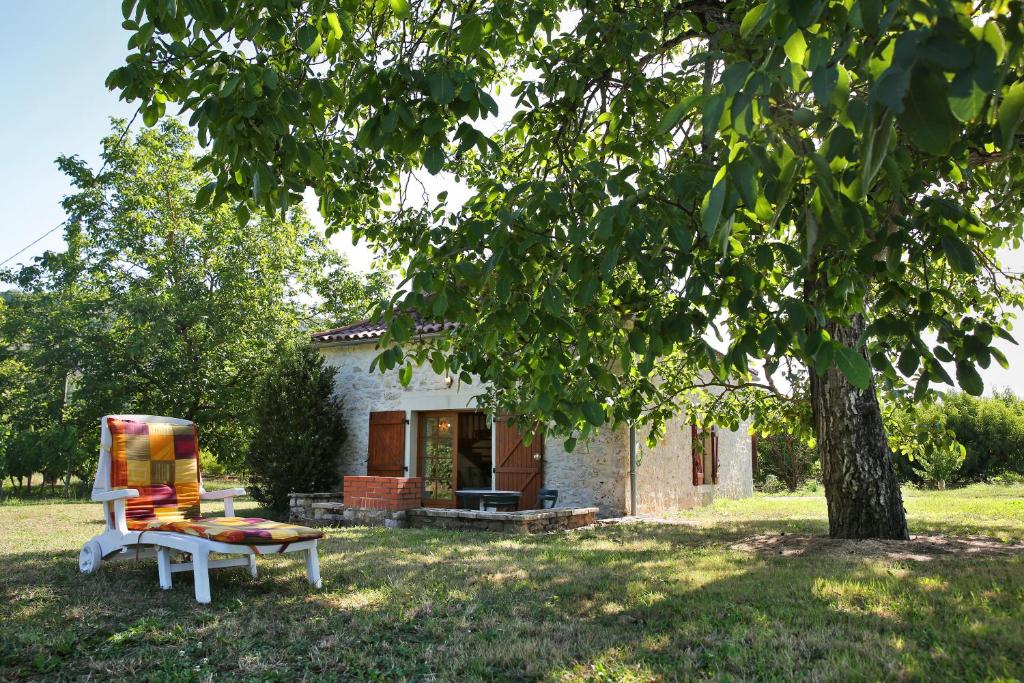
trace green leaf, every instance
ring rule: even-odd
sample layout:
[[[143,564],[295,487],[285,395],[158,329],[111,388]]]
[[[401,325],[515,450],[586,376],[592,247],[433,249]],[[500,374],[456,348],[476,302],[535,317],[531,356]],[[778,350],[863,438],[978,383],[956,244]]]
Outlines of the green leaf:
[[[958,361],[956,364],[956,375],[958,383],[964,391],[973,396],[981,396],[984,390],[984,383],[974,364],[966,361]]]
[[[330,12],[326,14],[327,21],[335,38],[340,39],[343,35],[342,28],[337,15],[335,12]]]
[[[721,219],[726,193],[727,183],[723,178],[705,195],[701,209],[701,215],[702,225],[705,233],[709,238],[713,235]]]
[[[423,164],[430,174],[435,175],[440,172],[444,164],[445,159],[443,151],[440,146],[434,145],[430,145],[423,151]]]
[[[1024,81],[1019,81],[1011,86],[1003,99],[998,112],[998,123],[1003,149],[1008,149],[1013,146],[1014,136],[1024,117]]]
[[[196,194],[195,203],[196,208],[202,208],[208,205],[213,194],[217,186],[217,181],[212,181],[203,186]]]
[[[265,86],[271,89],[276,89],[278,85],[279,79],[278,72],[274,69],[269,67],[264,70],[262,78]]]
[[[917,370],[920,359],[920,355],[912,346],[908,346],[901,354],[897,364],[900,371],[903,375],[909,377]]]
[[[605,413],[601,404],[596,401],[588,401],[582,404],[582,410],[587,421],[594,426],[601,426],[605,420]]]
[[[481,19],[476,15],[471,15],[462,20],[460,27],[460,44],[464,52],[471,53],[475,51],[481,44],[483,32]]]
[[[318,30],[309,24],[305,24],[299,28],[296,34],[297,43],[303,51],[308,50],[314,43],[319,36]]]
[[[708,98],[704,106],[702,118],[702,126],[706,135],[712,135],[718,130],[724,109],[726,99],[723,93],[719,93],[709,98]]]
[[[411,9],[408,0],[390,0],[390,7],[396,16],[402,19],[408,19],[411,15]]]
[[[409,385],[411,381],[413,373],[413,369],[411,364],[406,364],[400,369],[399,374],[399,378],[400,384],[404,387]]]
[[[724,71],[721,78],[724,93],[727,97],[735,95],[744,84],[751,69],[750,63],[745,61],[741,61],[729,65]]]
[[[970,122],[976,119],[983,109],[988,94],[976,84],[973,70],[967,70],[957,73],[951,84],[948,97],[951,113],[959,120],[963,122]]]
[[[896,114],[902,113],[905,109],[904,101],[910,85],[910,71],[898,66],[892,66],[884,72],[875,84],[871,92],[871,98],[884,105]]]
[[[806,54],[807,45],[802,31],[797,29],[784,44],[784,50],[786,55],[793,63],[803,65]]]
[[[867,389],[871,380],[871,369],[866,359],[858,352],[842,344],[838,349],[835,360],[837,366],[850,383],[861,390]]]
[[[748,208],[753,210],[756,205],[758,196],[756,175],[753,163],[748,159],[743,158],[736,161],[729,165],[729,175],[741,198],[744,203]]]
[[[960,133],[960,125],[950,111],[947,95],[948,85],[945,77],[940,73],[919,67],[913,71],[905,109],[898,119],[902,130],[918,148],[925,152],[938,156],[946,155]]]
[[[431,98],[435,100],[438,104],[445,105],[450,104],[455,98],[455,87],[454,83],[447,73],[441,72],[429,75],[428,80]]]
[[[740,28],[740,37],[745,39],[751,36],[754,32],[758,31],[768,18],[766,11],[768,7],[768,3],[761,3],[748,10],[741,21]]]
[[[687,97],[666,111],[666,113],[658,127],[658,134],[664,134],[668,132],[704,98],[700,95],[692,95]]]
[[[944,252],[948,260],[956,271],[967,274],[974,274],[977,269],[976,261],[973,253],[969,247],[959,238],[954,235],[944,235],[941,239],[941,244]]]

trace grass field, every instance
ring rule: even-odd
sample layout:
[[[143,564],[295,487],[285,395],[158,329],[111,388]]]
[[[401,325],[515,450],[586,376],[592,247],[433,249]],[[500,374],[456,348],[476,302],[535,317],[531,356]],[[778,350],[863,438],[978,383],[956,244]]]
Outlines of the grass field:
[[[683,525],[616,525],[533,538],[492,534],[356,528],[332,531],[320,554],[325,586],[319,593],[305,584],[301,558],[265,558],[256,581],[236,568],[213,572],[213,605],[194,604],[190,576],[178,574],[172,591],[159,591],[153,560],[108,562],[95,577],[77,574],[77,551],[83,542],[101,529],[98,505],[75,502],[0,505],[0,679],[65,678],[183,680],[462,680],[905,679],[1024,679],[1024,557],[949,557],[921,563],[855,556],[774,557],[729,549],[737,539],[763,533],[821,533],[826,529],[823,497],[754,497],[680,515]],[[913,533],[985,534],[1009,541],[1024,539],[1024,487],[975,486],[955,491],[905,493]]]

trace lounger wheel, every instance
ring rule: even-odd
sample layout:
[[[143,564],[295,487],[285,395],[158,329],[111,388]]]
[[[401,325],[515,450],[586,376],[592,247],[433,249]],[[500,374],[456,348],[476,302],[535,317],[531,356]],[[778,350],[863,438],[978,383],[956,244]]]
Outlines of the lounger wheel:
[[[79,559],[79,568],[81,573],[86,574],[95,574],[99,569],[103,558],[102,549],[100,543],[92,539],[81,548]]]

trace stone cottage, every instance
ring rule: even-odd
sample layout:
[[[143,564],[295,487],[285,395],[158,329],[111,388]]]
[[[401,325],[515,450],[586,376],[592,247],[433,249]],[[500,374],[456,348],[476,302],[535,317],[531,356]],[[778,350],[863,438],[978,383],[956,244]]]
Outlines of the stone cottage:
[[[417,369],[409,386],[401,386],[397,370],[384,373],[370,369],[384,325],[367,321],[313,334],[313,343],[328,364],[337,368],[336,388],[348,417],[349,438],[342,464],[343,474],[395,477],[421,477],[423,507],[455,507],[460,501],[458,490],[487,489],[520,492],[520,509],[534,508],[540,488],[558,490],[558,507],[598,507],[601,517],[621,516],[631,510],[630,443],[628,428],[603,428],[597,436],[580,442],[573,452],[565,452],[562,439],[549,437],[527,443],[503,420],[490,421],[475,405],[476,386],[462,386],[424,366]],[[657,514],[704,505],[719,497],[736,498],[752,495],[752,442],[745,424],[738,431],[714,430],[705,433],[690,425],[684,413],[669,422],[666,436],[655,448],[647,448],[645,431],[636,433],[635,507],[638,514]],[[418,321],[416,333],[421,336],[443,333],[451,324]]]

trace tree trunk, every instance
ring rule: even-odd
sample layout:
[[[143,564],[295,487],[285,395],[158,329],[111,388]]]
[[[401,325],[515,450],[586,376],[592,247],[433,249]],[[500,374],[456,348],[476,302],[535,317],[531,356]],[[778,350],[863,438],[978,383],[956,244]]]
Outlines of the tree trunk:
[[[902,499],[882,421],[881,413],[873,380],[866,390],[860,390],[848,382],[840,370],[833,365],[823,376],[811,371],[811,398],[814,422],[828,508],[830,536],[834,538],[876,538],[906,540],[909,536]],[[865,327],[864,319],[858,315],[849,327],[830,324],[825,327],[833,339],[854,348]]]

